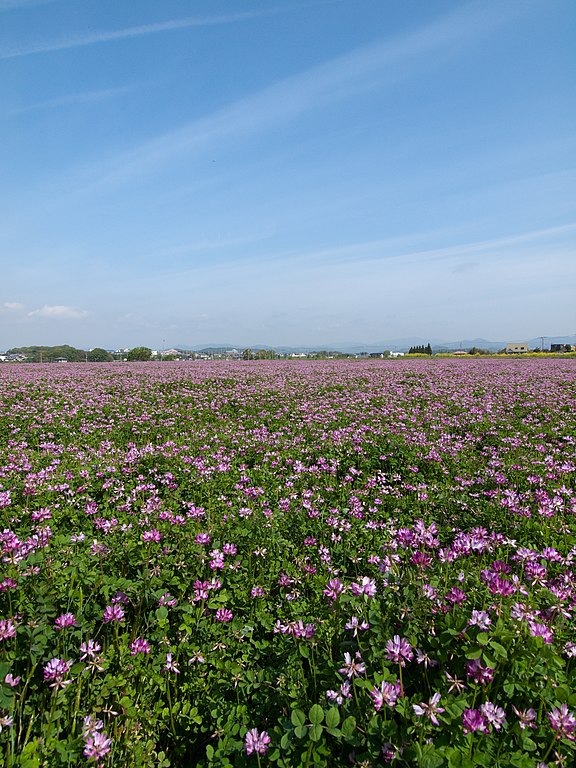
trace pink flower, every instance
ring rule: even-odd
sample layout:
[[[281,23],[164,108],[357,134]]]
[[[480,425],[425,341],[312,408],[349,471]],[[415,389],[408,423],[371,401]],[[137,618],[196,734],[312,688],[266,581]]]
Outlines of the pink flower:
[[[441,698],[440,693],[434,693],[427,705],[424,701],[417,705],[413,705],[413,709],[417,717],[425,716],[429,718],[433,724],[438,726],[439,722],[436,716],[437,713],[441,713],[445,711],[444,708],[438,706]]]
[[[557,739],[564,737],[572,741],[575,741],[574,731],[576,727],[576,716],[570,711],[565,703],[561,703],[560,708],[553,708],[548,717],[553,730],[557,732]]]
[[[215,617],[216,621],[220,622],[225,623],[232,621],[233,617],[233,612],[226,608],[221,608],[216,611]]]
[[[357,677],[361,674],[365,674],[365,665],[362,661],[360,653],[356,651],[355,659],[352,659],[351,654],[345,651],[344,656],[344,666],[339,670],[340,674],[346,675],[348,678]]]
[[[354,637],[357,637],[359,630],[367,630],[370,628],[369,624],[365,621],[360,622],[357,616],[352,616],[348,623],[345,626],[346,629],[353,631]]]
[[[136,638],[130,645],[131,653],[132,657],[138,654],[138,653],[149,654],[151,650],[150,643],[146,640],[141,638]]]
[[[470,620],[468,622],[468,626],[477,626],[480,630],[484,631],[488,629],[492,622],[488,614],[484,611],[473,610]]]
[[[352,583],[350,586],[351,591],[355,596],[365,595],[371,598],[375,596],[377,592],[377,589],[375,580],[368,578],[370,577],[364,576],[359,583]]]
[[[529,728],[536,728],[536,724],[533,722],[536,718],[536,713],[534,709],[530,708],[524,711],[520,711],[513,706],[513,710],[519,719],[519,725],[522,730]]]
[[[56,630],[59,631],[67,627],[76,626],[76,621],[75,617],[72,613],[68,612],[61,615],[56,618],[55,623]]]
[[[259,755],[265,755],[269,747],[271,740],[266,731],[259,733],[257,729],[253,728],[246,733],[245,740],[245,752],[249,755],[255,752]]]
[[[529,621],[528,624],[530,635],[534,637],[542,637],[544,643],[549,644],[553,643],[553,631],[545,624],[541,623],[537,623],[533,621]]]
[[[111,740],[104,731],[94,731],[85,737],[85,747],[83,753],[88,759],[98,762],[106,756],[110,751],[112,742]]]
[[[343,703],[344,699],[348,699],[352,698],[352,694],[350,692],[351,687],[349,680],[345,680],[340,687],[339,691],[329,690],[326,691],[326,695],[328,700],[333,701],[339,706]]]
[[[392,708],[394,708],[401,693],[400,684],[398,680],[394,684],[387,682],[381,682],[380,687],[376,687],[369,692],[369,694],[372,698],[375,710],[379,711],[382,707],[385,704]]]
[[[142,535],[142,541],[146,543],[147,542],[152,542],[159,543],[162,537],[161,533],[156,529],[150,529],[152,530],[145,531]]]
[[[80,646],[80,650],[83,655],[80,657],[82,661],[88,657],[94,658],[101,649],[101,645],[92,639],[90,639],[86,642],[83,642]]]
[[[472,709],[465,709],[462,714],[462,721],[464,733],[473,733],[477,731],[484,733],[489,733],[487,721],[483,714],[480,710]]]
[[[172,653],[166,653],[166,662],[164,667],[164,671],[172,672],[175,674],[180,674],[180,670],[176,666],[175,662],[173,661],[173,657]]]
[[[341,594],[346,590],[339,578],[334,578],[329,580],[326,587],[323,591],[323,593],[332,603],[336,601]]]
[[[103,621],[106,623],[116,622],[120,622],[124,619],[125,613],[118,603],[113,605],[106,607],[103,615]]]
[[[72,682],[72,679],[64,679],[68,674],[73,662],[57,658],[53,658],[43,667],[43,676],[45,681],[50,682],[50,688],[64,688]]]
[[[404,667],[407,661],[411,661],[413,658],[413,654],[412,647],[406,638],[402,638],[398,635],[394,635],[393,639],[387,642],[385,647],[387,659],[396,663],[403,667]]]
[[[8,638],[15,637],[16,633],[16,626],[11,619],[0,619],[0,641]]]
[[[505,711],[501,708],[488,701],[481,705],[481,711],[488,723],[492,725],[496,730],[500,730],[506,718]]]
[[[473,682],[483,685],[492,681],[494,674],[494,670],[489,667],[482,665],[479,659],[468,660],[466,664],[466,670],[469,677],[472,677]]]

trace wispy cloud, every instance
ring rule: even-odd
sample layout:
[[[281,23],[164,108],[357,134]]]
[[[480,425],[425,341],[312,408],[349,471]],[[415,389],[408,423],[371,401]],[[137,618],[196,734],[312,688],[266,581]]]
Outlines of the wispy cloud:
[[[84,104],[99,103],[110,100],[126,93],[132,90],[134,86],[121,86],[121,87],[74,93],[67,94],[61,97],[38,102],[9,110],[6,114],[12,116],[50,109],[57,109]]]
[[[68,320],[79,319],[88,316],[88,312],[84,310],[80,310],[74,307],[63,305],[44,305],[42,308],[34,310],[28,313],[28,316],[33,317],[38,317],[50,319],[63,319]]]
[[[12,311],[20,311],[24,309],[24,305],[18,302],[4,302],[2,306],[6,309]]]
[[[86,175],[93,175],[100,182],[121,182],[137,174],[145,173],[181,155],[204,151],[226,138],[236,138],[292,120],[308,112],[359,93],[399,82],[430,63],[450,56],[501,25],[510,22],[520,10],[515,4],[487,9],[483,3],[471,2],[426,27],[393,39],[386,38],[333,59],[275,83],[212,114],[159,136],[105,162],[99,162],[92,172],[88,168]],[[524,9],[532,3],[527,2]]]
[[[413,263],[446,260],[455,260],[475,254],[498,254],[502,250],[560,238],[563,242],[566,236],[576,232],[576,222],[566,225],[522,232],[505,237],[462,243],[451,246],[421,249],[415,246],[418,240],[435,237],[435,233],[423,233],[418,235],[361,242],[315,250],[281,255],[273,261],[277,267],[280,262],[287,268],[289,264],[294,268],[297,264],[325,269],[327,262],[333,268],[351,263],[358,267],[362,264],[393,260]],[[471,264],[469,258],[465,264]]]
[[[59,0],[0,0],[0,12],[17,10],[40,5],[44,5],[55,2],[59,2]]]
[[[194,27],[204,27],[232,23],[279,13],[281,9],[275,8],[271,8],[262,10],[203,17],[189,17],[107,31],[98,32],[87,34],[74,34],[58,39],[34,42],[0,50],[0,59],[10,59],[45,53],[61,51],[121,40],[146,36]]]

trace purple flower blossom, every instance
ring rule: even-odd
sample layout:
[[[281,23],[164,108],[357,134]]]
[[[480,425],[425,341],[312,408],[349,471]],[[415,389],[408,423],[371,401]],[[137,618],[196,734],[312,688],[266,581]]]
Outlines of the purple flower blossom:
[[[513,706],[512,708],[519,719],[519,725],[522,730],[529,728],[536,728],[535,720],[536,718],[536,711],[532,708],[522,711]]]
[[[55,623],[56,630],[59,631],[67,627],[76,626],[77,623],[74,614],[69,612],[61,615],[56,618]]]
[[[257,729],[253,728],[246,733],[245,740],[245,750],[248,755],[255,753],[259,755],[265,755],[269,747],[271,740],[267,732],[263,730],[260,734]]]
[[[479,611],[475,609],[472,612],[471,618],[468,622],[468,626],[478,626],[479,630],[485,631],[489,628],[492,623],[491,619],[485,611]]]
[[[552,729],[557,732],[557,739],[564,737],[571,741],[575,740],[574,732],[576,728],[576,716],[570,711],[565,703],[562,703],[559,708],[554,707],[548,716]]]
[[[232,611],[226,608],[221,608],[216,611],[215,618],[217,622],[226,623],[232,621],[233,617]]]
[[[344,652],[344,662],[343,667],[338,671],[342,674],[349,678],[357,677],[361,674],[365,674],[366,669],[360,653],[356,652],[354,660],[349,652]]]
[[[11,673],[7,673],[4,679],[5,683],[10,686],[13,687],[17,687],[21,680],[21,676],[14,677]]]
[[[487,723],[493,726],[496,730],[500,730],[506,718],[505,711],[491,702],[487,701],[480,707],[482,713],[486,719]]]
[[[489,667],[483,665],[479,659],[468,660],[466,664],[466,671],[468,676],[472,678],[474,683],[483,685],[492,681],[494,674],[494,670]]]
[[[445,672],[445,675],[450,685],[448,689],[448,693],[452,693],[454,690],[459,695],[466,687],[464,681],[459,679],[455,676],[451,676],[448,672]]]
[[[11,715],[7,714],[5,715],[1,715],[0,718],[0,734],[2,730],[4,728],[12,727],[13,723],[13,719]]]
[[[140,653],[145,654],[149,654],[151,650],[151,646],[149,642],[142,638],[136,638],[130,645],[131,655],[134,656]]]
[[[413,652],[412,647],[406,638],[402,638],[398,635],[394,635],[393,639],[392,639],[387,642],[385,647],[387,659],[404,667],[407,661],[411,661],[413,658]]]
[[[398,699],[401,694],[401,689],[399,679],[394,683],[390,683],[384,681],[380,683],[380,687],[373,688],[369,693],[373,701],[374,707],[376,711],[380,710],[384,704],[388,705],[390,708],[394,708]]]
[[[463,729],[465,734],[474,732],[487,733],[489,732],[487,720],[480,709],[465,709],[462,714],[462,721]]]
[[[159,543],[162,538],[161,532],[156,529],[151,529],[144,532],[141,538],[143,542],[150,542]]]
[[[326,693],[328,700],[335,702],[339,706],[343,703],[344,699],[348,699],[352,698],[351,687],[349,680],[345,680],[341,685],[338,691],[331,690],[327,690]]]
[[[546,624],[529,621],[528,624],[530,635],[534,637],[542,637],[544,643],[549,644],[553,643],[553,632]]]
[[[360,622],[357,616],[353,615],[350,619],[345,625],[345,629],[353,631],[354,637],[358,637],[358,633],[360,630],[364,631],[369,629],[370,625],[365,621]]]
[[[163,606],[172,607],[176,606],[179,601],[168,592],[167,592],[161,596],[158,602],[159,606]]]
[[[105,623],[118,622],[122,622],[125,615],[124,611],[119,604],[114,604],[105,608],[103,616],[103,620]]]
[[[10,638],[15,637],[16,633],[16,626],[12,620],[13,619],[0,619],[0,641]]]
[[[173,660],[173,656],[172,653],[166,653],[166,662],[164,667],[164,671],[172,672],[177,675],[180,674],[180,670],[177,668],[176,664]]]
[[[66,679],[73,662],[57,658],[53,658],[43,667],[43,674],[44,680],[50,683],[50,688],[63,689],[73,681],[70,679]]]
[[[350,586],[352,593],[356,596],[365,595],[371,598],[375,596],[377,592],[377,588],[375,580],[371,579],[367,576],[363,576],[359,583],[353,582]]]
[[[92,639],[89,639],[87,642],[83,642],[80,646],[80,650],[82,654],[81,660],[85,660],[87,657],[94,658],[99,651],[101,651],[101,647],[99,643]]]
[[[84,756],[93,761],[98,762],[104,758],[111,750],[112,741],[104,731],[93,731],[85,736],[85,746],[83,752]]]
[[[323,593],[332,603],[336,601],[341,594],[345,591],[345,587],[339,578],[334,578],[329,580],[326,587],[323,591]]]
[[[436,715],[445,711],[445,709],[438,706],[441,698],[440,693],[435,693],[430,699],[428,703],[421,702],[420,704],[412,705],[415,713],[417,717],[425,716],[429,718],[433,724],[438,726],[439,722]]]

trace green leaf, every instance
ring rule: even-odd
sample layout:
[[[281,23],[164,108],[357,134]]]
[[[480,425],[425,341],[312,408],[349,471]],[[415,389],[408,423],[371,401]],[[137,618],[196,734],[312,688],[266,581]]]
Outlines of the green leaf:
[[[352,716],[348,716],[343,722],[341,728],[342,733],[344,737],[349,739],[354,735],[356,728],[356,719]]]
[[[468,659],[474,660],[479,658],[482,654],[482,648],[476,648],[467,652],[464,656]]]
[[[322,723],[324,719],[324,712],[321,706],[313,704],[309,711],[309,717],[311,724],[316,725]]]
[[[167,619],[168,615],[168,610],[166,606],[159,606],[161,607],[157,608],[155,614],[158,621],[162,621]]]
[[[306,726],[304,725],[299,725],[295,727],[294,732],[297,738],[302,739],[306,737],[308,730]]]
[[[294,726],[303,726],[306,721],[306,715],[302,710],[298,709],[293,709],[291,715],[291,721]]]
[[[501,644],[494,640],[491,640],[489,644],[494,651],[495,656],[498,658],[506,659],[508,655],[506,649]]]
[[[316,723],[311,726],[309,733],[309,738],[315,742],[319,741],[322,735],[323,727],[320,723]]]
[[[479,632],[476,638],[476,641],[481,645],[487,645],[489,641],[489,637],[488,633],[484,632]]]
[[[473,768],[474,764],[470,758],[461,752],[455,749],[451,749],[447,754],[448,760],[448,764],[449,768]]]
[[[514,752],[510,757],[510,764],[516,768],[533,768],[534,764],[534,759],[528,755],[524,753],[520,752]]]
[[[335,728],[340,722],[340,715],[339,711],[337,707],[332,707],[326,714],[326,724],[328,728]]]
[[[309,647],[303,644],[299,644],[301,645],[298,645],[298,649],[301,656],[307,659],[309,658],[310,654],[310,652]]]
[[[521,731],[520,737],[521,737],[522,746],[523,750],[528,751],[528,752],[533,751],[537,748],[537,744],[533,741],[525,731]]]

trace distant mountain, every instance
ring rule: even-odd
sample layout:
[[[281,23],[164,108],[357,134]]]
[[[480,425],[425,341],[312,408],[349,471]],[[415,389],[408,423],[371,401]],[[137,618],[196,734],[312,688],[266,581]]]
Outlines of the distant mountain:
[[[224,344],[220,343],[196,345],[174,345],[177,349],[215,354],[234,349],[242,351],[246,348],[272,350],[284,354],[325,351],[336,351],[345,353],[380,352],[386,350],[402,352],[407,352],[411,347],[430,344],[434,352],[462,350],[468,350],[474,347],[496,352],[506,347],[506,344],[514,341],[527,343],[530,349],[549,349],[551,344],[571,344],[576,345],[576,334],[561,336],[548,336],[531,338],[517,337],[496,341],[479,338],[447,341],[434,337],[401,337],[370,343],[347,341],[288,346],[282,345],[247,344]]]

